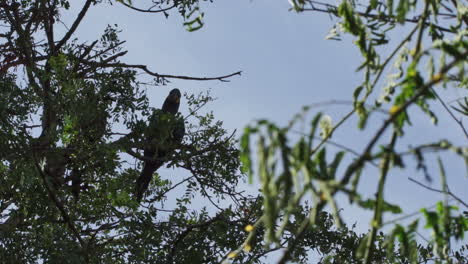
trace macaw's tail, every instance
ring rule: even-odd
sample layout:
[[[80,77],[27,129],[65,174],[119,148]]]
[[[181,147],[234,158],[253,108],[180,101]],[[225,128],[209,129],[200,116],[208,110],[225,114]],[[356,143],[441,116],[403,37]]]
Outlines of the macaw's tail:
[[[163,162],[145,162],[144,167],[137,181],[135,194],[138,202],[140,202],[142,198],[144,193],[148,188],[150,182],[154,173],[158,168],[162,166]]]

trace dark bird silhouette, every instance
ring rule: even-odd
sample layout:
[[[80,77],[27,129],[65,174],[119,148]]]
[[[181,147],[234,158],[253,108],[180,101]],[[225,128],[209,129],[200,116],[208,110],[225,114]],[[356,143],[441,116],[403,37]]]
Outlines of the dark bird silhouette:
[[[136,188],[136,197],[138,201],[141,201],[144,193],[147,189],[154,173],[158,169],[164,164],[168,155],[174,150],[174,146],[181,142],[185,132],[184,120],[182,118],[176,119],[175,118],[179,108],[181,95],[180,91],[177,89],[172,89],[164,102],[161,110],[156,110],[150,118],[148,128],[145,134],[146,139],[144,153],[145,160],[143,169],[137,181]]]

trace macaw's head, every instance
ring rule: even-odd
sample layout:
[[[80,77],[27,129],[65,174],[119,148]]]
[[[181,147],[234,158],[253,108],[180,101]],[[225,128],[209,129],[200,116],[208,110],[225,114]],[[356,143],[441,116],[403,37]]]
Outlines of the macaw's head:
[[[181,95],[181,93],[179,89],[175,88],[176,89],[171,90],[169,94],[165,100],[162,107],[162,111],[170,113],[175,115],[178,111],[180,103]]]

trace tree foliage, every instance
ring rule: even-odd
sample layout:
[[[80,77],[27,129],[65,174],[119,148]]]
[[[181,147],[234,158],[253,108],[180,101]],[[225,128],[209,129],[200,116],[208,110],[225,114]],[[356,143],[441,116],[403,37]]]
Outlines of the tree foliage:
[[[403,154],[396,149],[398,141],[410,127],[411,106],[416,105],[436,121],[437,114],[431,111],[431,102],[440,99],[436,91],[439,83],[450,89],[455,85],[466,89],[465,67],[467,54],[466,7],[458,1],[425,1],[423,7],[415,1],[374,1],[361,5],[354,1],[342,1],[339,6],[302,0],[290,0],[296,12],[326,12],[339,19],[329,38],[336,39],[346,32],[352,35],[363,57],[360,69],[364,74],[364,82],[356,88],[353,109],[335,125],[326,115],[318,114],[310,123],[310,133],[296,139],[289,135],[303,115],[298,115],[284,128],[266,119],[246,128],[239,142],[211,112],[199,111],[213,100],[209,93],[186,94],[184,103],[189,106],[189,113],[176,117],[185,121],[186,135],[167,159],[165,167],[186,171],[186,178],[174,177],[171,170],[157,171],[146,195],[140,204],[132,194],[144,160],[144,136],[150,128],[148,120],[155,110],[149,103],[140,74],[152,76],[151,86],[167,86],[172,79],[199,81],[224,81],[240,72],[212,77],[183,76],[157,73],[150,66],[121,62],[127,52],[115,26],[108,26],[99,39],[89,43],[73,37],[88,11],[96,5],[124,5],[132,12],[182,15],[187,31],[195,31],[203,26],[199,0],[175,0],[143,2],[86,0],[71,25],[60,32],[60,15],[76,3],[68,1],[4,1],[0,3],[0,217],[0,261],[4,263],[216,263],[224,261],[236,263],[263,263],[270,253],[285,249],[279,263],[290,261],[308,263],[312,251],[318,252],[321,263],[422,263],[434,258],[438,261],[464,260],[463,250],[451,249],[451,239],[462,239],[467,227],[467,220],[454,205],[444,202],[423,211],[427,228],[434,230],[434,240],[422,246],[415,238],[418,222],[405,226],[397,224],[389,234],[381,233],[383,212],[400,212],[400,207],[384,200],[385,180],[393,167],[403,165]],[[368,117],[389,103],[392,105],[388,117],[362,152],[349,162],[350,150],[333,153],[327,148],[334,131],[353,115],[360,117],[358,127],[365,130]],[[359,234],[342,222],[335,195],[342,192],[364,209],[375,211],[370,234]],[[369,198],[357,192],[359,177],[368,164],[381,160],[381,175],[376,197]],[[408,153],[415,156],[423,169],[425,150],[452,151],[467,160],[467,149],[444,140],[413,147]],[[389,32],[406,24],[414,27],[389,56],[384,58],[379,55],[379,47],[387,45]],[[381,84],[379,80],[392,61],[397,61],[397,75],[384,87],[382,98],[369,107],[368,101]],[[259,175],[262,193],[251,197],[238,189],[238,184]],[[460,100],[453,110],[463,115],[467,100]],[[388,129],[393,131],[391,141],[386,144],[380,140]],[[425,35],[432,39],[431,47],[423,48]],[[431,64],[426,75],[420,65],[426,61]],[[441,192],[456,198],[444,184]],[[444,165],[440,162],[440,173],[445,180]],[[440,56],[440,63],[434,63],[435,56]],[[462,131],[466,134],[463,124],[457,120]],[[320,129],[321,140],[315,140]],[[331,213],[323,210],[328,204]]]

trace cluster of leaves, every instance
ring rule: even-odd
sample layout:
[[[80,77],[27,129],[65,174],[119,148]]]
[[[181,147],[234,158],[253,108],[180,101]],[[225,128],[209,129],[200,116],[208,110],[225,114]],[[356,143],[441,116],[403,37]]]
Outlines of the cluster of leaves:
[[[310,123],[310,131],[297,138],[294,127],[298,120],[305,120],[302,114],[293,118],[289,125],[281,127],[267,120],[261,120],[246,128],[241,139],[241,158],[245,171],[251,179],[257,174],[261,183],[264,206],[263,215],[255,225],[265,228],[264,240],[267,244],[278,243],[284,234],[284,228],[291,221],[293,209],[307,200],[314,203],[309,214],[296,232],[297,240],[290,241],[279,263],[293,259],[294,249],[302,246],[302,236],[317,225],[317,215],[328,205],[338,227],[342,226],[339,208],[335,199],[336,194],[342,193],[364,210],[372,210],[374,214],[369,233],[361,240],[356,248],[356,257],[365,263],[375,263],[380,248],[386,249],[388,258],[377,263],[393,263],[397,261],[415,263],[461,259],[460,251],[450,255],[452,239],[460,241],[467,230],[467,219],[459,213],[454,216],[449,213],[456,208],[447,204],[439,205],[437,212],[422,211],[429,223],[425,227],[434,230],[434,239],[423,246],[419,245],[414,238],[418,222],[405,227],[398,225],[388,237],[379,237],[378,230],[383,227],[383,212],[402,213],[400,206],[388,203],[384,198],[385,182],[392,168],[405,166],[403,160],[405,153],[396,150],[396,143],[410,127],[410,106],[416,105],[437,124],[437,114],[431,110],[432,102],[437,99],[444,107],[454,117],[436,92],[436,85],[442,83],[446,88],[452,85],[466,89],[465,63],[468,52],[466,39],[468,18],[464,5],[456,1],[408,1],[373,1],[365,2],[344,0],[337,6],[317,1],[295,0],[290,2],[296,12],[318,12],[327,13],[339,19],[328,38],[341,40],[340,33],[347,33],[356,38],[355,42],[363,58],[363,62],[357,69],[363,72],[363,82],[354,90],[354,108],[333,126],[328,117],[317,114]],[[382,111],[382,107],[392,101],[388,117],[375,132],[361,153],[347,149],[336,153],[331,161],[327,160],[327,146],[334,131],[355,114],[359,117],[358,128],[365,130],[367,121],[373,112]],[[375,165],[375,160],[380,160],[380,176],[375,199],[363,199],[364,195],[357,192],[361,174],[366,172],[366,166]],[[427,167],[424,162],[424,151],[433,147],[437,150],[453,150],[466,162],[468,155],[466,147],[449,144],[443,141],[412,147],[408,153],[414,155],[418,162],[418,168],[423,169],[428,179]],[[384,95],[372,105],[367,103],[382,83],[381,79],[391,62],[395,62],[397,73],[389,75],[389,84],[383,84]],[[391,32],[407,25],[414,25],[413,29],[394,44],[395,48],[388,53],[380,53],[379,46],[389,49]],[[444,169],[441,163],[442,187],[441,193],[454,196],[446,187]],[[392,138],[388,144],[380,144],[381,139],[393,126]],[[454,110],[463,114],[464,105],[461,101]],[[454,118],[467,138],[466,130],[461,122]],[[422,69],[422,62],[427,62],[428,70],[426,75]],[[355,159],[343,158],[345,153],[356,155]],[[334,257],[329,257],[329,263],[341,263]],[[422,48],[429,38],[432,41],[427,49]],[[434,62],[435,56],[441,57],[437,66]],[[438,22],[441,17],[448,18],[445,23]],[[319,126],[322,131],[318,137],[317,132]],[[312,144],[316,138],[320,138],[317,144]],[[407,49],[408,45],[414,45],[413,49]],[[340,168],[340,164],[347,164],[344,168]],[[466,206],[464,202],[456,198],[461,203]]]
[[[90,43],[80,43],[70,37],[91,5],[102,4],[98,1],[86,1],[81,14],[62,39],[56,41],[51,29],[60,19],[59,13],[71,6],[66,0],[55,3],[31,1],[17,3],[3,1],[0,6],[0,20],[6,29],[0,33],[2,64],[0,76],[0,139],[2,150],[0,156],[0,258],[2,263],[34,263],[43,261],[49,263],[126,263],[131,262],[166,263],[176,256],[182,259],[209,262],[232,248],[233,241],[238,241],[243,234],[237,231],[244,223],[233,226],[227,224],[240,221],[241,217],[233,213],[234,209],[205,209],[198,211],[190,209],[190,204],[202,189],[206,198],[228,196],[236,202],[243,197],[234,188],[242,177],[238,172],[236,142],[210,114],[204,115],[193,113],[184,144],[169,159],[168,164],[186,169],[192,175],[187,179],[169,179],[165,175],[156,177],[152,183],[146,199],[141,207],[132,196],[140,166],[129,166],[125,152],[141,157],[142,147],[137,144],[130,146],[123,144],[116,132],[118,126],[130,131],[130,138],[137,138],[147,126],[146,120],[150,117],[151,108],[137,78],[137,69],[148,72],[156,77],[161,77],[144,67],[120,63],[117,59],[125,54],[115,26],[108,26],[100,39]],[[185,190],[185,195],[173,206],[162,209],[165,199]],[[224,228],[230,228],[226,234],[238,236],[223,244],[219,237]],[[202,102],[190,96],[189,103],[197,109]],[[176,1],[188,7],[191,2]],[[220,216],[213,218],[213,211]],[[204,104],[212,99],[206,97]],[[195,245],[191,249],[186,244]]]
[[[319,113],[312,119],[309,133],[298,138],[290,135],[295,131],[296,121],[305,119],[299,115],[291,123],[284,127],[279,127],[266,120],[260,120],[255,124],[246,128],[241,139],[241,158],[244,170],[253,181],[253,175],[258,175],[262,188],[263,215],[254,225],[262,231],[266,245],[281,244],[284,238],[292,231],[299,240],[289,243],[295,243],[291,250],[288,260],[299,261],[293,250],[299,248],[322,248],[326,245],[330,245],[330,241],[319,246],[307,239],[306,235],[314,230],[323,230],[319,220],[325,206],[329,204],[334,225],[345,230],[338,238],[343,239],[352,234],[343,223],[340,216],[341,214],[335,198],[337,193],[343,193],[364,210],[379,211],[379,215],[372,221],[376,227],[382,227],[382,213],[400,214],[403,210],[397,205],[389,203],[379,194],[376,199],[364,198],[357,190],[364,167],[349,175],[349,171],[355,170],[356,159],[343,169],[338,168],[342,163],[346,163],[344,156],[347,150],[336,152],[332,160],[327,162],[327,143],[317,135],[329,135],[329,125],[322,125],[319,133],[319,125],[328,122],[329,118]],[[324,263],[342,263],[345,256],[353,256],[350,263],[361,263],[371,242],[373,252],[369,257],[370,263],[394,263],[398,260],[403,263],[426,263],[434,259],[463,259],[463,249],[451,251],[450,246],[452,238],[458,241],[463,240],[464,234],[468,229],[466,217],[459,213],[450,214],[459,211],[457,207],[440,203],[436,212],[421,210],[427,221],[425,228],[432,230],[435,236],[433,241],[425,245],[418,244],[415,237],[418,220],[407,227],[397,224],[391,233],[387,235],[381,233],[370,240],[370,234],[356,237],[353,244],[340,249],[342,253],[344,249],[351,250],[343,255],[336,254],[326,255],[330,252],[321,252],[324,256]],[[387,159],[388,165],[403,166],[403,155],[388,146],[383,146],[381,152],[365,157],[370,162],[377,159]],[[455,148],[447,142],[430,146],[436,149],[450,149],[466,160],[466,150]],[[295,211],[304,203],[312,200],[313,204],[300,218]],[[256,157],[252,150],[252,139],[256,140]],[[420,153],[427,145],[413,151]],[[289,143],[290,138],[297,138],[293,144]],[[345,177],[339,178],[340,173],[344,173]],[[291,230],[292,225],[300,228]],[[317,234],[313,240],[317,244]],[[446,179],[443,172],[442,179]]]
[[[213,0],[155,0],[142,2],[144,6],[146,4],[150,7],[146,9],[139,8],[134,6],[132,0],[116,0],[116,1],[130,8],[141,12],[158,13],[163,13],[167,18],[169,15],[168,11],[172,9],[177,9],[179,14],[183,17],[184,21],[183,25],[186,27],[187,31],[191,32],[196,31],[202,28],[204,24],[203,20],[204,14],[201,10],[200,6],[202,2],[208,1],[213,2]],[[139,0],[138,5],[142,5]]]

